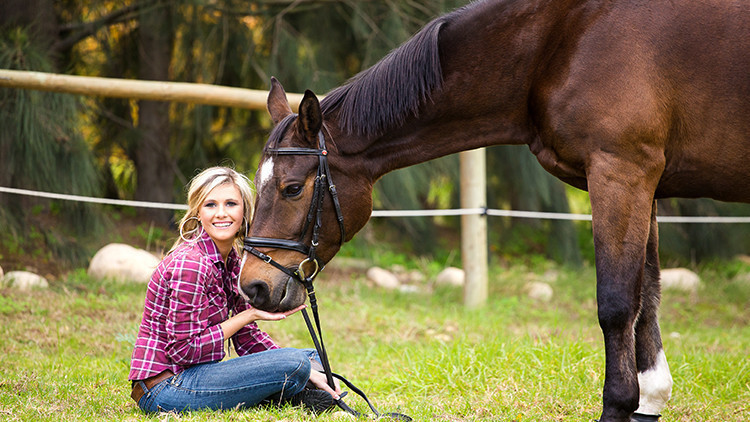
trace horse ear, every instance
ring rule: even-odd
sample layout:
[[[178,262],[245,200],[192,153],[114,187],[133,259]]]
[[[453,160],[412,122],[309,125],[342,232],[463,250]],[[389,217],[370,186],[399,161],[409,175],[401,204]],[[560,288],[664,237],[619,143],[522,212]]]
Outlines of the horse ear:
[[[287,116],[293,113],[290,107],[283,87],[279,81],[273,76],[271,79],[271,87],[267,102],[267,108],[275,126],[277,124]]]
[[[299,128],[302,135],[307,139],[311,141],[316,142],[318,132],[320,131],[322,124],[322,115],[318,99],[312,91],[306,90],[299,107]]]

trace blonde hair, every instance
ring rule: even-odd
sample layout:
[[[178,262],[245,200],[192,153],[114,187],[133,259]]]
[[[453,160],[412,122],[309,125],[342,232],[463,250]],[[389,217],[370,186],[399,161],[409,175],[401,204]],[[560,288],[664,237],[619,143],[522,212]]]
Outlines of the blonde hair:
[[[238,188],[242,198],[244,219],[245,223],[235,236],[234,247],[241,251],[243,245],[243,238],[248,226],[252,220],[254,208],[254,193],[251,181],[244,175],[229,167],[211,167],[202,171],[192,179],[187,188],[187,201],[188,209],[179,223],[180,235],[172,247],[170,252],[185,241],[183,233],[199,232],[200,226],[198,218],[198,212],[205,199],[214,188],[223,184],[232,183]]]

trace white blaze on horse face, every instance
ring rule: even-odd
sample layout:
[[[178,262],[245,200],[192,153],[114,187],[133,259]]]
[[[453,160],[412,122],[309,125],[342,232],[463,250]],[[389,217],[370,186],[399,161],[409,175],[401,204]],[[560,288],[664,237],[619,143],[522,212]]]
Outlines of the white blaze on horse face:
[[[673,383],[672,378],[663,348],[657,356],[654,367],[648,370],[638,374],[640,394],[638,413],[650,415],[658,415],[665,407],[667,402],[671,396],[671,391]]]
[[[272,157],[267,157],[263,162],[260,168],[259,177],[260,186],[258,186],[258,195],[264,190],[265,186],[270,180],[272,176],[273,172],[274,164]]]

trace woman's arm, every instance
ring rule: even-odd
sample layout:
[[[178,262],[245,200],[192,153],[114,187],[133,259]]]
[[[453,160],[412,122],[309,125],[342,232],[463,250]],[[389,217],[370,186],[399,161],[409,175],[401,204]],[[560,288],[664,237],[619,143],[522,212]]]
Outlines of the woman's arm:
[[[207,288],[212,274],[211,263],[198,257],[184,256],[173,261],[171,271],[167,274],[170,298],[166,316],[166,329],[168,336],[166,351],[168,357],[175,363],[182,366],[188,366],[193,364],[219,360],[224,357],[224,336],[219,324],[223,319],[220,308],[214,306]]]
[[[225,338],[229,338],[245,326],[251,323],[259,320],[268,321],[276,321],[284,319],[288,316],[303,309],[307,305],[300,305],[302,306],[289,311],[281,313],[272,313],[253,308],[249,308],[231,317],[222,323],[220,324]]]

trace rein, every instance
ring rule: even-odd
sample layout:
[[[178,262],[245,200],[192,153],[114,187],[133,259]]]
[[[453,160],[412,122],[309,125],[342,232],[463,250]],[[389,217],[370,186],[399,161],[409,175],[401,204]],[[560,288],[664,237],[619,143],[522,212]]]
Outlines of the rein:
[[[384,417],[405,421],[412,421],[410,417],[397,413],[380,413],[371,403],[364,392],[340,375],[332,372],[323,340],[317,302],[313,284],[313,280],[322,269],[316,255],[316,249],[319,244],[319,234],[322,223],[322,208],[326,190],[330,192],[340,230],[340,245],[345,242],[346,234],[336,188],[332,181],[327,157],[328,153],[325,143],[325,139],[321,130],[318,134],[318,149],[310,148],[285,147],[271,149],[267,151],[281,155],[305,155],[318,156],[319,161],[310,208],[298,241],[283,239],[260,237],[245,237],[244,242],[244,250],[278,269],[290,277],[302,283],[307,291],[314,320],[314,326],[305,308],[302,312],[305,322],[322,364],[328,385],[335,390],[334,378],[338,379],[363,399],[377,418]],[[274,248],[292,250],[308,256],[300,262],[295,270],[286,267],[255,248]],[[338,407],[356,417],[361,417],[361,413],[349,407],[343,400],[343,395],[335,402]],[[312,223],[312,234],[309,246],[303,243],[304,239]],[[312,264],[312,270],[308,275],[304,268]]]

